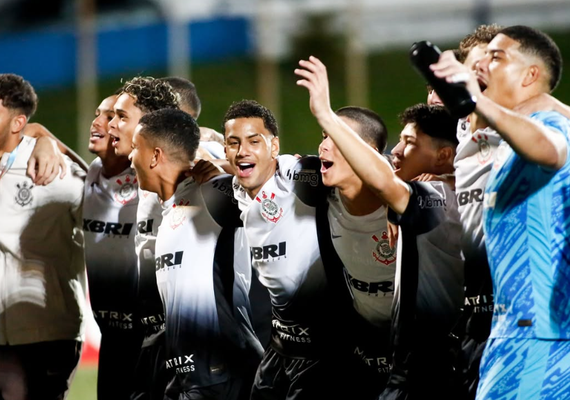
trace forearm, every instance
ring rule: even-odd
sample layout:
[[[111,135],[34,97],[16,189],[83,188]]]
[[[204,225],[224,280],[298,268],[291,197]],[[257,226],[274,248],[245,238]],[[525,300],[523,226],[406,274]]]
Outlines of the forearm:
[[[328,136],[334,141],[337,147],[360,179],[395,211],[400,214],[404,212],[409,201],[409,191],[407,185],[397,177],[388,161],[379,153],[369,145],[331,110],[330,112],[316,118]]]
[[[488,125],[495,129],[517,154],[526,160],[544,167],[557,170],[561,168],[566,161],[566,157],[567,147],[565,138],[561,135],[543,126],[527,117],[500,106],[483,96],[478,99],[476,113],[487,121]]]

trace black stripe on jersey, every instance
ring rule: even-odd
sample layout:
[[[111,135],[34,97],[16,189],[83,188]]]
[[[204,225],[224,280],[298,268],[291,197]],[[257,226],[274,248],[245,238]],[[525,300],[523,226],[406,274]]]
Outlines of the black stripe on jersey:
[[[305,204],[314,207],[324,203],[331,189],[323,185],[322,180],[322,176],[320,172],[321,162],[319,158],[315,156],[305,156],[298,161],[294,166],[285,172],[285,175],[294,182],[294,194]]]
[[[233,176],[225,174],[215,178],[208,182],[201,185],[200,187],[205,204],[210,215],[219,226],[224,227],[242,227],[243,223],[240,218],[241,211],[239,209],[238,204],[233,195],[233,191],[232,182]]]

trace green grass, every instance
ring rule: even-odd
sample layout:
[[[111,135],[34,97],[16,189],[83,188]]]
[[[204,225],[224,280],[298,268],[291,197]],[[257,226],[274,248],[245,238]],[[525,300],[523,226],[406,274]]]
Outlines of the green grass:
[[[97,400],[96,388],[97,376],[97,365],[81,365],[78,369],[71,385],[70,391],[67,398],[69,400]]]

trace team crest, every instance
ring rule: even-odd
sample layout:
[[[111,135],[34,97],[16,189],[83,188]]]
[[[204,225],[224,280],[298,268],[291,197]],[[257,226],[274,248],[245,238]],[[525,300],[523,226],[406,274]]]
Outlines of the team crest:
[[[190,202],[186,200],[182,199],[177,204],[173,204],[173,210],[170,212],[172,213],[170,221],[170,227],[174,230],[178,227],[183,224],[186,219],[186,214],[187,210],[186,207]]]
[[[125,175],[124,183],[120,178],[115,181],[121,186],[119,190],[115,192],[115,200],[121,204],[125,204],[136,198],[137,194],[137,188],[135,185],[137,182],[137,178],[131,179],[130,175]]]
[[[472,137],[472,139],[478,146],[479,150],[477,154],[478,159],[480,164],[484,165],[488,162],[491,157],[492,153],[492,148],[489,144],[489,139],[487,135],[483,133],[480,133]]]
[[[31,191],[34,186],[32,185],[28,186],[27,182],[23,182],[22,184],[16,184],[17,190],[18,188],[18,193],[16,194],[15,199],[16,203],[22,206],[23,207],[28,205],[32,202],[33,198],[32,192]]]
[[[375,260],[386,265],[392,264],[396,259],[395,254],[395,250],[389,244],[389,240],[387,232],[383,230],[381,237],[379,238],[375,235],[372,236],[372,238],[376,243],[376,248],[372,253]]]
[[[275,195],[273,192],[269,198],[264,191],[262,193],[262,197],[256,196],[256,200],[261,204],[261,214],[264,218],[270,222],[277,223],[283,214],[283,209],[274,201]]]

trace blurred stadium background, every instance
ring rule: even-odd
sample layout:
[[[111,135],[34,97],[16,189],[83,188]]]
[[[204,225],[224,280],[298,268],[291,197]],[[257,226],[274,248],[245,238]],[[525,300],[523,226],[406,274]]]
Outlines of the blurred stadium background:
[[[93,157],[86,152],[90,125],[96,105],[125,81],[136,75],[155,76],[177,75],[191,79],[197,86],[203,110],[198,123],[218,130],[225,111],[232,101],[248,98],[256,99],[275,111],[280,123],[283,153],[315,154],[321,137],[319,128],[309,112],[307,92],[296,86],[293,71],[298,60],[315,54],[328,65],[333,109],[350,104],[370,107],[381,115],[388,125],[392,146],[399,136],[398,113],[408,106],[426,100],[425,85],[409,65],[407,50],[417,40],[430,40],[443,49],[454,48],[460,39],[480,24],[495,22],[503,25],[526,24],[549,32],[561,48],[565,62],[570,61],[570,2],[566,0],[184,0],[0,0],[0,71],[20,74],[32,83],[39,94],[40,102],[34,121],[40,122],[87,160]],[[71,400],[96,400],[95,390],[98,331],[93,322],[89,330],[89,341],[69,396]],[[570,77],[566,71],[554,96],[570,104]]]

